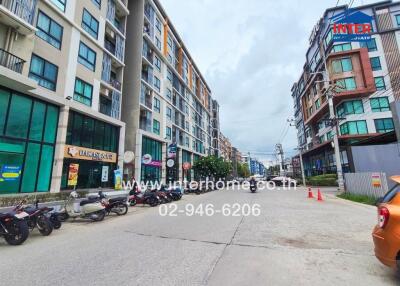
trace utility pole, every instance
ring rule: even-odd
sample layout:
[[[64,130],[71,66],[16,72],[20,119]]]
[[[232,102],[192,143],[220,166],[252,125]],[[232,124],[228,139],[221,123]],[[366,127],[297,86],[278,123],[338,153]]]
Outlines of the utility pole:
[[[278,143],[277,145],[276,143],[276,147],[277,155],[279,156],[280,166],[279,164],[280,168],[280,176],[285,176],[285,172],[283,167],[284,161],[284,154],[282,146],[282,144]]]
[[[302,182],[304,187],[306,186],[306,182],[304,168],[302,154],[303,148],[299,146],[299,147],[295,149],[299,151],[300,163],[302,178]]]

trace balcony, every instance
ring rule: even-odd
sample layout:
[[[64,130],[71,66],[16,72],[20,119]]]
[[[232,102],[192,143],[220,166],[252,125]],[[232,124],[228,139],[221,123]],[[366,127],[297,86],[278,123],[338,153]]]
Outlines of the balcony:
[[[140,116],[139,127],[140,129],[145,131],[150,132],[152,131],[152,116],[151,112],[142,109],[141,111],[140,109]]]
[[[153,96],[152,98],[152,93],[151,89],[150,89],[142,83],[141,90],[140,99],[140,103],[149,109],[152,110],[152,102]]]
[[[0,22],[1,22],[16,29],[20,33],[24,35],[32,34],[37,30],[32,25],[34,20],[35,12],[37,4],[37,0],[23,0],[25,1],[17,0],[0,0]]]
[[[107,34],[104,40],[104,45],[105,49],[109,52],[118,60],[120,64],[124,62],[124,56],[125,42],[123,38],[117,34],[116,34],[113,40]]]
[[[18,57],[2,49],[0,49],[0,65],[7,68],[7,69],[11,70],[20,74],[22,74],[23,67],[25,63],[25,61]]]
[[[101,95],[100,97],[99,108],[100,113],[110,116],[111,116],[112,105],[112,101],[108,98],[104,96]]]
[[[112,25],[117,30],[124,35],[125,35],[125,31],[123,23],[124,22],[123,19],[117,17],[115,1],[108,1],[107,11],[106,18]]]
[[[148,85],[153,86],[153,69],[149,66],[144,66],[146,65],[142,66],[142,75],[141,77]]]

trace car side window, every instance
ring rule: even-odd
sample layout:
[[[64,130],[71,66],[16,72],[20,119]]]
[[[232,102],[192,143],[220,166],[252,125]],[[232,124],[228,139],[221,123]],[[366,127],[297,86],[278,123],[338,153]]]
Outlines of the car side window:
[[[391,201],[400,190],[400,185],[398,184],[395,186],[390,190],[386,193],[382,200],[382,203],[386,203]]]

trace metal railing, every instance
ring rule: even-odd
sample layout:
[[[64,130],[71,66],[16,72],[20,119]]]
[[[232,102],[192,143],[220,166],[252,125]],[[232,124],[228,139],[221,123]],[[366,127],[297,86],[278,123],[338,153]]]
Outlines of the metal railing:
[[[34,23],[33,22],[36,7],[37,3],[37,0],[0,0],[0,5],[2,5],[10,11],[17,16],[30,24]]]
[[[0,49],[0,65],[5,67],[11,70],[21,74],[25,63],[26,62],[22,59],[2,49]]]
[[[120,91],[121,91],[121,81],[120,83],[117,79],[111,78],[110,81],[111,86],[112,86],[116,89]]]

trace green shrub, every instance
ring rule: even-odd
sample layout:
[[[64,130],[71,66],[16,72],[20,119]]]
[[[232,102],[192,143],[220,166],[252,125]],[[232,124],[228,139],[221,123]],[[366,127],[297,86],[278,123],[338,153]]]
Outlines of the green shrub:
[[[360,195],[347,193],[345,193],[337,195],[337,197],[348,200],[365,204],[371,205],[375,205],[376,201],[376,199],[375,198],[364,195]]]
[[[308,177],[306,181],[308,185],[313,186],[338,186],[337,181],[337,175],[335,174],[325,174],[323,175],[319,175],[311,177]]]

